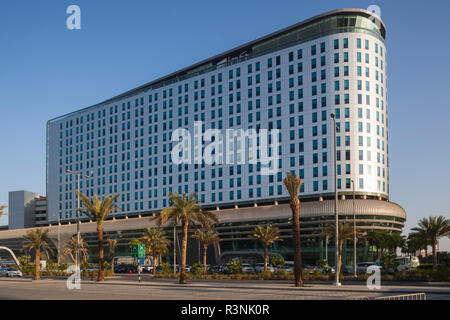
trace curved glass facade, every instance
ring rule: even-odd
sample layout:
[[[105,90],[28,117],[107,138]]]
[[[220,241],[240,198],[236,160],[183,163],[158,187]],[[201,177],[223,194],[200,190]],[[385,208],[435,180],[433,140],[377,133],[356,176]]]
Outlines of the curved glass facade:
[[[262,247],[248,236],[253,233],[254,226],[271,224],[279,228],[282,241],[275,243],[270,249],[272,253],[281,255],[287,261],[293,260],[292,243],[292,230],[291,219],[282,219],[262,220],[255,222],[222,223],[216,226],[221,242],[216,246],[216,250],[209,248],[208,263],[224,263],[224,259],[230,259],[234,256],[239,256],[243,252],[262,252]],[[325,224],[334,222],[334,215],[309,218],[301,218],[301,234],[302,256],[305,264],[315,264],[317,260],[325,258],[325,241],[322,231]],[[374,216],[356,215],[358,229],[377,229],[400,233],[404,225],[405,219],[389,216],[378,215]],[[118,239],[118,245],[115,252],[117,256],[126,256],[131,254],[129,243],[132,239],[141,237],[145,229],[135,229],[133,230],[109,231],[104,234],[105,240],[109,238]],[[96,232],[83,233],[82,237],[89,245],[91,261],[97,259],[98,236]],[[196,240],[190,239],[188,245],[188,265],[196,262],[198,258],[198,244]],[[358,243],[358,261],[366,261],[369,257],[369,250],[367,241],[363,240]],[[351,264],[353,245],[349,241],[349,245],[345,244],[345,258],[347,263]],[[334,258],[334,243],[329,241],[328,258],[332,263]],[[353,222],[353,216],[340,216],[341,222]],[[173,240],[173,228],[167,228],[166,237]],[[173,247],[168,250],[167,259],[172,259]],[[178,245],[181,239],[180,229],[177,233]],[[218,255],[213,255],[215,250]],[[259,255],[251,255],[254,257]]]

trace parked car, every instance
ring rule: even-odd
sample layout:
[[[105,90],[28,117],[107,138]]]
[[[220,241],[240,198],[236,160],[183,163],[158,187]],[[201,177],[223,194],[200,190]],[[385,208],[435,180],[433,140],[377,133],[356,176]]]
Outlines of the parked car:
[[[282,271],[287,272],[294,272],[294,266],[292,265],[293,266],[289,265],[285,265],[282,269]]]
[[[418,257],[412,256],[414,257],[409,256],[407,257],[399,257],[395,258],[395,262],[397,265],[397,271],[404,271],[417,270],[417,269],[420,265]]]
[[[287,272],[294,272],[294,261],[285,261],[285,264],[283,268],[282,267],[282,271]]]
[[[21,271],[10,267],[4,267],[0,269],[0,276],[7,277],[22,277],[23,275]]]
[[[139,266],[143,269],[141,269],[143,273],[146,272],[153,272],[153,266],[145,265],[141,265]],[[155,270],[158,271],[158,269]]]
[[[250,273],[255,271],[255,270],[252,265],[248,264],[242,264],[242,272],[245,273]]]
[[[333,273],[335,272],[335,268],[330,266],[328,264],[321,267],[316,267],[316,270],[320,271],[322,274],[326,274]]]
[[[343,265],[341,268],[342,273],[346,275],[350,275],[354,273],[354,269],[353,266],[349,265]]]
[[[366,273],[369,266],[376,266],[382,269],[381,265],[377,262],[360,262],[358,263],[357,264],[357,273]]]
[[[310,265],[303,265],[302,268],[303,272],[309,273],[313,273],[314,271],[314,267]]]
[[[187,265],[186,265],[185,269],[188,274],[191,270],[191,266]],[[176,268],[176,272],[180,272],[181,268],[181,266],[177,264]],[[172,265],[170,265],[170,269],[173,270],[174,266]]]
[[[128,268],[127,265],[119,265],[114,267],[114,272],[117,273],[126,273]]]
[[[224,266],[220,265],[213,265],[215,266],[211,266],[210,269],[211,272],[220,273],[224,272]]]
[[[257,272],[264,272],[264,263],[260,263],[256,264],[256,265],[254,269]],[[275,270],[275,269],[272,265],[268,264],[267,267],[267,271],[272,272],[276,271]]]

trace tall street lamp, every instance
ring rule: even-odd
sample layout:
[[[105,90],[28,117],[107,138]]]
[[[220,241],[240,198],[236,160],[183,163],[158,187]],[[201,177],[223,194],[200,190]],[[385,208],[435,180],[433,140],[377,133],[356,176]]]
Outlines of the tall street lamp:
[[[355,204],[355,184],[353,178],[351,181],[353,189],[353,223],[354,241],[354,275],[355,279],[357,277],[356,268],[356,252],[357,248],[356,243],[357,243],[356,232],[356,223]]]
[[[58,226],[57,232],[58,238],[58,259],[57,257],[58,263],[58,267],[60,264],[60,254],[61,256],[60,249],[60,218],[58,213],[58,220],[57,218]]]
[[[335,193],[335,220],[335,263],[336,267],[335,274],[335,285],[340,286],[339,278],[340,266],[338,265],[339,255],[339,241],[338,228],[339,230],[338,223],[338,212],[337,208],[338,196],[337,173],[337,156],[336,135],[337,129],[335,117],[335,113],[331,113],[331,117],[333,120],[334,130],[334,171]]]
[[[90,176],[85,174],[77,173],[75,173],[70,170],[66,170],[66,173],[73,175],[76,175],[77,179],[77,208],[76,212],[77,222],[77,239],[76,246],[77,246],[75,254],[75,264],[78,271],[79,265],[79,253],[80,233],[80,221],[79,217],[80,201],[79,195],[80,187],[80,176],[82,176],[82,175],[86,178],[90,178]]]

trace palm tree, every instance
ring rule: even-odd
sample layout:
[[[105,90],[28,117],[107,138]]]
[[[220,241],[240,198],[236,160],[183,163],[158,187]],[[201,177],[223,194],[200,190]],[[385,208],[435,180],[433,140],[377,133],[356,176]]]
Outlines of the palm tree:
[[[387,239],[388,245],[394,255],[396,254],[396,250],[398,247],[402,247],[405,242],[405,240],[403,236],[401,234],[397,233],[389,233]]]
[[[97,281],[104,281],[104,274],[103,257],[104,253],[103,244],[103,223],[109,214],[114,210],[120,210],[120,208],[116,207],[114,203],[115,199],[119,197],[119,194],[116,194],[111,197],[106,196],[101,202],[97,194],[93,196],[92,201],[82,193],[78,193],[78,194],[82,201],[82,203],[85,208],[80,208],[79,211],[85,214],[97,223],[97,228],[99,244],[99,268],[98,277]]]
[[[423,250],[427,250],[428,244],[428,240],[422,235],[418,233],[413,232],[408,235],[408,242],[410,247],[413,248],[413,247],[416,248],[415,251],[419,251],[423,249]]]
[[[35,249],[35,280],[40,280],[40,254],[41,250],[53,252],[52,251],[49,244],[49,238],[48,236],[49,230],[47,229],[38,228],[27,232],[23,239],[25,240],[24,247],[26,249]]]
[[[414,234],[409,234],[404,244],[404,249],[403,247],[402,251],[408,254],[413,255],[415,256],[416,252],[421,249],[421,240],[413,235]]]
[[[75,236],[73,237],[67,241],[66,245],[63,251],[63,253],[70,256],[73,261],[75,261],[75,256],[77,249],[77,237]],[[81,261],[85,261],[88,259],[89,255],[88,247],[88,243],[84,241],[84,239],[80,237],[79,248],[80,255],[83,257]]]
[[[336,272],[341,272],[341,263],[342,251],[344,240],[354,240],[354,232],[353,223],[346,222],[344,223],[340,222],[338,229],[339,233],[338,236],[339,240],[337,245],[338,247],[338,260],[336,264]],[[335,238],[335,224],[326,224],[322,233],[330,238]],[[359,238],[363,236],[362,232],[357,229],[356,232],[356,237]]]
[[[175,194],[171,192],[169,195],[171,207],[166,208],[159,212],[154,217],[150,218],[157,221],[157,225],[159,226],[168,222],[172,225],[176,225],[181,223],[183,233],[181,251],[181,270],[179,284],[186,284],[186,272],[185,268],[186,264],[186,256],[187,248],[188,230],[190,225],[200,225],[207,228],[214,224],[219,222],[219,220],[215,214],[205,210],[200,206],[198,204],[198,200],[195,196],[195,194],[187,195],[184,191],[183,195]]]
[[[114,274],[114,255],[115,249],[117,245],[118,242],[117,239],[113,239],[109,238],[106,240],[108,241],[109,251],[109,255],[110,259],[111,267],[112,274]]]
[[[427,233],[426,230],[419,230],[421,231],[417,231],[410,233],[410,236],[416,239],[416,240],[419,244],[420,248],[419,250],[423,250],[425,251],[425,255],[428,256],[428,246],[431,244]]]
[[[207,250],[207,249],[209,245],[218,243],[220,240],[218,233],[211,229],[205,231],[198,229],[192,237],[202,243],[203,247],[203,272],[206,273]]]
[[[165,238],[164,239],[164,240],[157,244],[157,245],[155,248],[155,254],[159,257],[158,261],[158,265],[162,263],[162,255],[166,254],[168,252],[171,242],[169,239]]]
[[[302,184],[302,180],[295,175],[293,175],[289,172],[284,180],[284,184],[290,195],[290,205],[292,213],[293,237],[294,264],[295,286],[303,286],[302,271],[301,253],[300,232],[299,212],[300,206],[300,201],[298,195],[300,188]]]
[[[417,224],[420,226],[410,229],[414,231],[413,235],[415,235],[420,238],[424,238],[428,240],[432,247],[433,261],[433,268],[436,269],[437,267],[437,246],[439,238],[450,235],[450,220],[445,218],[444,216],[430,216],[429,218],[425,218],[421,219]]]
[[[376,256],[378,257],[379,246],[378,246],[381,235],[379,230],[375,230],[371,229],[373,230],[368,230],[365,235],[365,237],[368,242],[370,247],[369,248],[375,246],[376,248]]]
[[[271,225],[267,225],[265,228],[259,225],[254,228],[253,234],[248,236],[261,243],[264,249],[264,272],[267,272],[268,256],[268,246],[269,246],[276,241],[283,241],[279,236],[279,229]]]
[[[153,258],[153,275],[156,276],[156,260],[157,254],[161,254],[166,251],[169,244],[169,240],[165,236],[165,231],[161,228],[146,228],[143,236],[141,240],[146,246],[151,254]]]
[[[2,205],[0,207],[0,217],[5,214],[6,214],[3,210],[8,206]]]

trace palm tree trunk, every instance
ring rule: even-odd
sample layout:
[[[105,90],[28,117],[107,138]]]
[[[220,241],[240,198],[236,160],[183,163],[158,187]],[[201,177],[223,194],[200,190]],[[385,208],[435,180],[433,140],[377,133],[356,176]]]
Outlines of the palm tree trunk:
[[[207,245],[204,245],[203,248],[203,272],[206,273],[206,269],[207,253]]]
[[[436,269],[437,267],[437,241],[433,240],[432,245],[433,262],[433,269]]]
[[[35,280],[40,280],[40,250],[41,249],[37,248],[35,250]]]
[[[104,255],[103,244],[103,228],[100,224],[100,226],[97,226],[98,235],[99,243],[99,268],[98,277],[97,281],[104,281],[103,259]]]
[[[342,252],[344,241],[345,240],[339,240],[338,257],[337,269],[336,272],[340,272],[339,273],[341,276],[341,272],[342,256]]]
[[[113,251],[110,257],[111,269],[112,275],[114,275],[114,263],[113,265],[114,259],[114,253]]]
[[[298,199],[293,199],[290,204],[293,216],[293,240],[294,262],[294,267],[295,285],[296,287],[303,286],[302,273],[301,251],[300,240],[300,232],[299,213],[300,203]]]
[[[181,263],[180,278],[179,283],[182,284],[186,284],[186,256],[187,248],[188,228],[188,223],[187,221],[183,221],[183,234],[181,252]]]
[[[153,275],[155,278],[156,274],[156,254],[155,250],[152,251],[153,261]]]
[[[264,246],[264,270],[265,274],[267,271],[267,267],[268,255],[268,251],[267,246]]]

